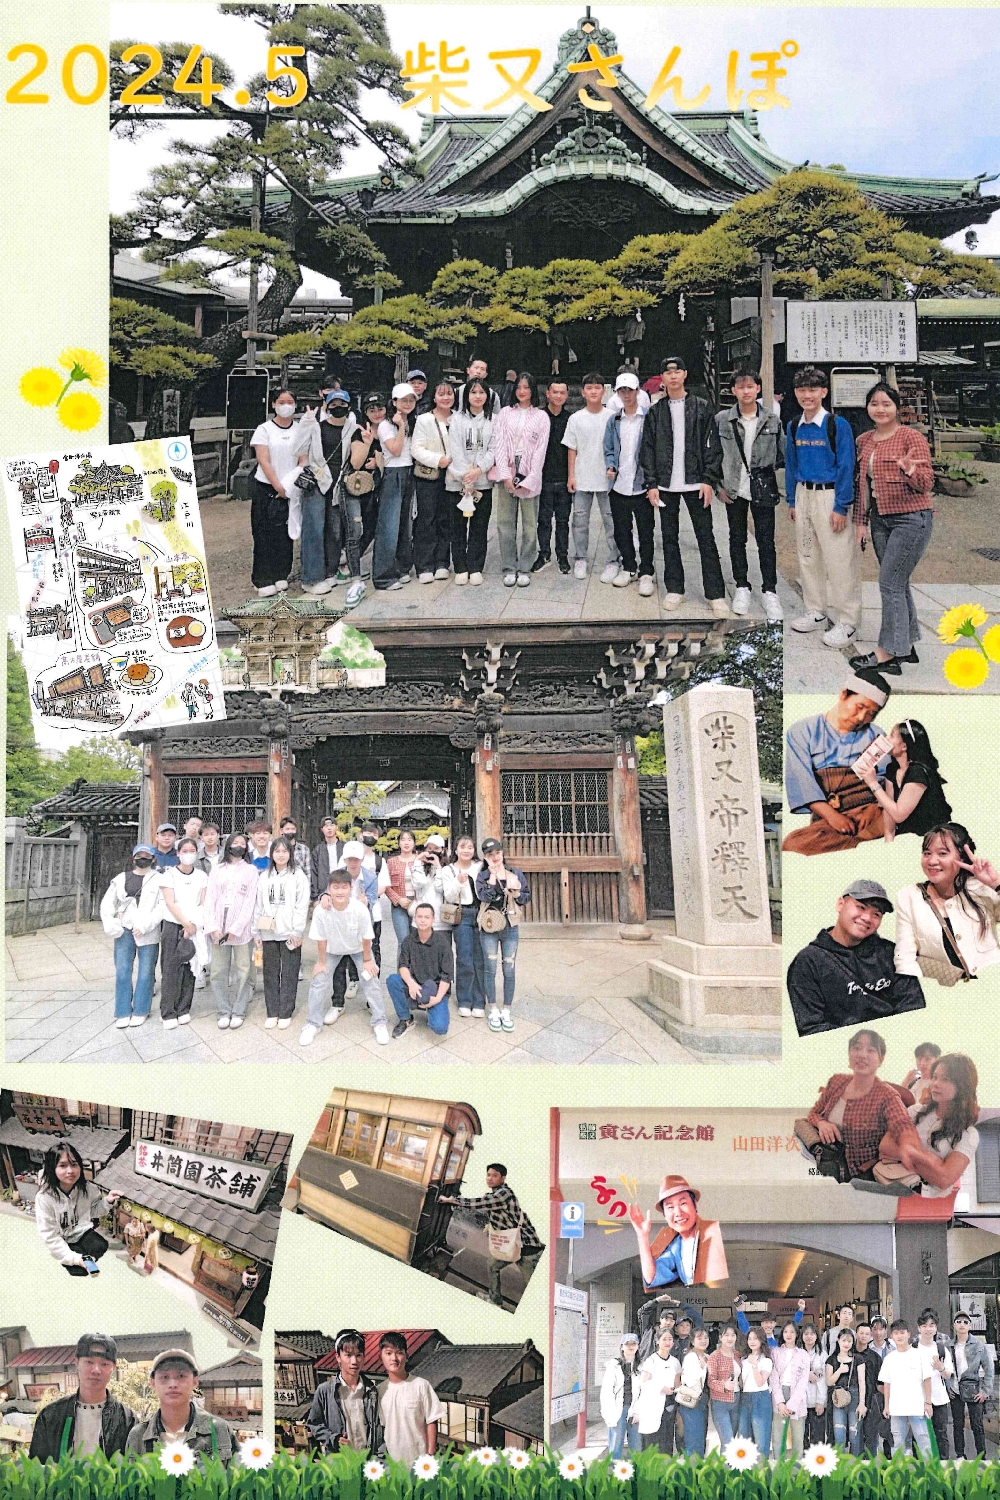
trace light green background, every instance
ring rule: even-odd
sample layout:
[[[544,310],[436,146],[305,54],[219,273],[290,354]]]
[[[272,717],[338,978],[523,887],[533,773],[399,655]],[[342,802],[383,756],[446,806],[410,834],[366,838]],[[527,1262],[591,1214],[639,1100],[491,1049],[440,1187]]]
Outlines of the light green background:
[[[478,1192],[486,1160],[506,1159],[516,1191],[547,1240],[548,1112],[552,1105],[809,1105],[820,1082],[844,1062],[840,1038],[797,1039],[786,1017],[782,1066],[645,1068],[405,1069],[222,1067],[187,1068],[9,1065],[0,1069],[3,1086],[290,1130],[300,1152],[331,1086],[366,1087],[470,1101],[483,1115],[484,1134],[466,1188]],[[33,364],[52,364],[66,344],[106,350],[108,277],[107,232],[108,169],[106,101],[84,108],[68,102],[58,82],[66,48],[85,41],[107,48],[108,6],[87,0],[69,7],[61,0],[8,0],[0,9],[0,69],[4,91],[25,67],[4,61],[18,42],[35,41],[49,51],[48,105],[13,107],[0,102],[0,171],[3,180],[0,370],[0,454],[10,455],[103,443],[104,429],[69,445],[52,409],[29,410],[16,394],[18,377]],[[343,1324],[437,1327],[454,1341],[531,1339],[547,1351],[546,1263],[512,1317],[301,1219],[287,1216],[280,1235],[267,1326],[336,1329]],[[69,1341],[96,1324],[117,1331],[167,1329],[183,1324],[181,1303],[114,1266],[95,1283],[72,1280],[42,1257],[32,1227],[0,1217],[0,1324],[27,1323],[36,1343]],[[956,809],[969,817],[984,850],[997,855],[996,699],[962,699],[911,709],[928,724],[945,766]],[[983,1103],[1000,1103],[995,1021],[999,973],[973,987],[933,994],[930,1009],[915,1021],[894,1022],[889,1075],[901,1074],[909,1047],[927,1033],[948,1047],[968,1047],[980,1064]],[[913,876],[912,838],[893,850],[866,851],[856,867],[851,856],[786,860],[786,952],[792,953],[826,920],[842,872],[874,874],[893,890]],[[206,1320],[187,1320],[206,1363],[224,1358],[223,1342]],[[6,528],[0,535],[0,587],[6,609],[14,596]],[[828,704],[800,698],[791,705],[792,717]]]

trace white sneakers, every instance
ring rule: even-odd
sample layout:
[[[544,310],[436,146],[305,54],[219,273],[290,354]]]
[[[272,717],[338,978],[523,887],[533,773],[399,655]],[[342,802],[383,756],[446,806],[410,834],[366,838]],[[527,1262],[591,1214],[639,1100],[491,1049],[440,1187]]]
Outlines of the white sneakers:
[[[440,567],[435,570],[434,577],[435,581],[447,581],[450,577],[450,570],[445,567]]]
[[[515,572],[509,572],[504,575],[502,580],[504,587],[511,588],[515,586],[517,582],[517,576]]]
[[[738,617],[743,617],[748,614],[751,600],[751,592],[749,587],[736,587],[732,603],[732,614]]]
[[[278,1029],[288,1029],[291,1025],[291,1018],[289,1017],[278,1019]]]
[[[258,588],[257,591],[258,597],[263,598],[275,596],[278,591],[274,585],[269,585]]]
[[[301,587],[303,593],[311,595],[324,595],[330,592],[335,585],[337,580],[328,578],[315,583],[302,583]]]
[[[857,633],[855,628],[842,624],[836,624],[823,634],[822,639],[823,643],[829,647],[839,649],[851,643],[855,638]]]
[[[807,633],[826,628],[829,623],[826,616],[822,614],[807,613],[790,622],[791,628],[798,633]]]
[[[307,1023],[302,1029],[300,1033],[299,1042],[300,1046],[307,1046],[312,1043],[319,1031],[318,1027],[311,1023]]]
[[[481,586],[483,582],[483,576],[481,572],[473,572],[469,577],[469,581],[472,586]]]
[[[459,1005],[458,1010],[458,1015],[466,1017],[471,1017],[472,1013],[471,1007]]]
[[[129,1027],[131,1023],[131,1016],[124,1016],[116,1019],[115,1026],[118,1029],[125,1029]]]
[[[671,611],[678,609],[684,600],[685,595],[681,593],[668,592],[664,598],[664,608]]]
[[[278,1017],[268,1016],[265,1021],[264,1024],[265,1029],[276,1029],[278,1022]]]
[[[376,1042],[382,1045],[388,1044],[390,1040],[390,1036],[386,1024],[379,1024],[374,1027],[374,1034]]]
[[[501,1017],[499,1009],[495,1006],[489,1011],[488,1024],[490,1031],[500,1031],[502,1028]]]
[[[168,1018],[163,1020],[163,1029],[166,1031],[171,1031],[178,1028],[178,1020],[175,1018]]]
[[[227,1015],[219,1015],[217,1022],[218,1029],[222,1030],[229,1029],[231,1022],[231,1018]]]
[[[587,574],[587,566],[586,559],[582,558],[578,558],[574,563],[574,574],[575,578],[580,579],[586,578]]]
[[[234,1016],[230,1017],[230,1029],[239,1029],[244,1023],[244,1016]]]
[[[529,586],[531,581],[530,576],[527,572],[518,572],[516,579],[516,586],[520,588],[525,588]]]
[[[456,586],[464,586],[468,584],[469,580],[469,576],[468,572],[455,573],[454,582]]]
[[[367,591],[365,583],[361,579],[357,579],[353,581],[348,589],[345,599],[346,607],[352,608],[359,604],[365,596]]]
[[[774,592],[762,592],[762,601],[767,621],[772,624],[781,623],[784,619],[782,607],[778,595]]]
[[[730,610],[728,600],[724,597],[708,601],[712,615],[717,618],[730,618]]]
[[[129,1020],[129,1027],[139,1027],[143,1025],[148,1018],[148,1014],[138,1015],[133,1014]]]
[[[501,1026],[504,1031],[511,1032],[515,1029],[511,1009],[508,1007],[504,1007],[500,1016]]]
[[[434,581],[435,576],[433,572],[423,572],[418,575],[419,584],[427,585]]]
[[[618,575],[620,570],[620,564],[616,562],[606,564],[600,576],[600,581],[605,584],[613,584]]]
[[[622,588],[627,587],[634,581],[636,575],[622,568],[621,567],[612,582],[614,587]]]
[[[323,1017],[324,1025],[331,1025],[336,1023],[340,1018],[343,1013],[344,1007],[331,1006]]]
[[[655,594],[655,583],[653,578],[648,575],[644,575],[639,578],[638,593],[644,597],[649,597]]]

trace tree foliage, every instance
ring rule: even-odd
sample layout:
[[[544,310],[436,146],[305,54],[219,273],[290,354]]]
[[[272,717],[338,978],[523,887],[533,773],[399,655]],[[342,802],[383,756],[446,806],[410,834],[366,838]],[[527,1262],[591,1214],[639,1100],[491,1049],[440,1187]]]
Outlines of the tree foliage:
[[[671,264],[694,236],[676,233],[639,236],[629,241],[617,257],[604,262],[603,268],[629,290],[643,290],[655,295],[662,293],[664,277]]]
[[[427,299],[417,294],[408,294],[360,309],[347,324],[333,324],[318,334],[310,331],[286,335],[273,345],[274,353],[280,357],[308,353],[318,349],[331,349],[343,354],[359,352],[389,356],[425,351],[431,338],[462,342],[475,336],[476,325],[465,312],[431,306]]]
[[[164,377],[180,385],[193,381],[217,366],[215,357],[196,351],[197,336],[191,326],[157,310],[129,299],[112,298],[110,305],[109,344],[111,365],[148,377]]]

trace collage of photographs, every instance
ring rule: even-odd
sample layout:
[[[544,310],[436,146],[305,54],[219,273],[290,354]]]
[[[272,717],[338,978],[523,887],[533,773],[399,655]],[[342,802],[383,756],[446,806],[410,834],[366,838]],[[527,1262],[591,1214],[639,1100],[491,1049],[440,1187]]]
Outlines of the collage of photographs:
[[[707,1500],[881,1500],[985,1500],[1000,1489],[1000,779],[1000,132],[990,103],[1000,47],[988,10],[349,4],[320,0],[84,0],[73,10],[15,0],[0,22],[6,69],[0,141],[12,225],[39,224],[39,196],[54,206],[46,240],[9,237],[0,395],[0,570],[7,622],[4,990],[0,1026],[0,1500]]]

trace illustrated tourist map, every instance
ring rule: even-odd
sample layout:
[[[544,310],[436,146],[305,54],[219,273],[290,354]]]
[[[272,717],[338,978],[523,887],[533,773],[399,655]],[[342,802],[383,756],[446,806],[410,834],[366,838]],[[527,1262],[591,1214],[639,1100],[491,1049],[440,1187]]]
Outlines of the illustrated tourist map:
[[[23,655],[36,734],[42,742],[62,742],[60,731],[116,731],[141,724],[162,725],[226,717],[190,443],[183,437],[88,450],[6,460],[3,475],[18,587]]]

